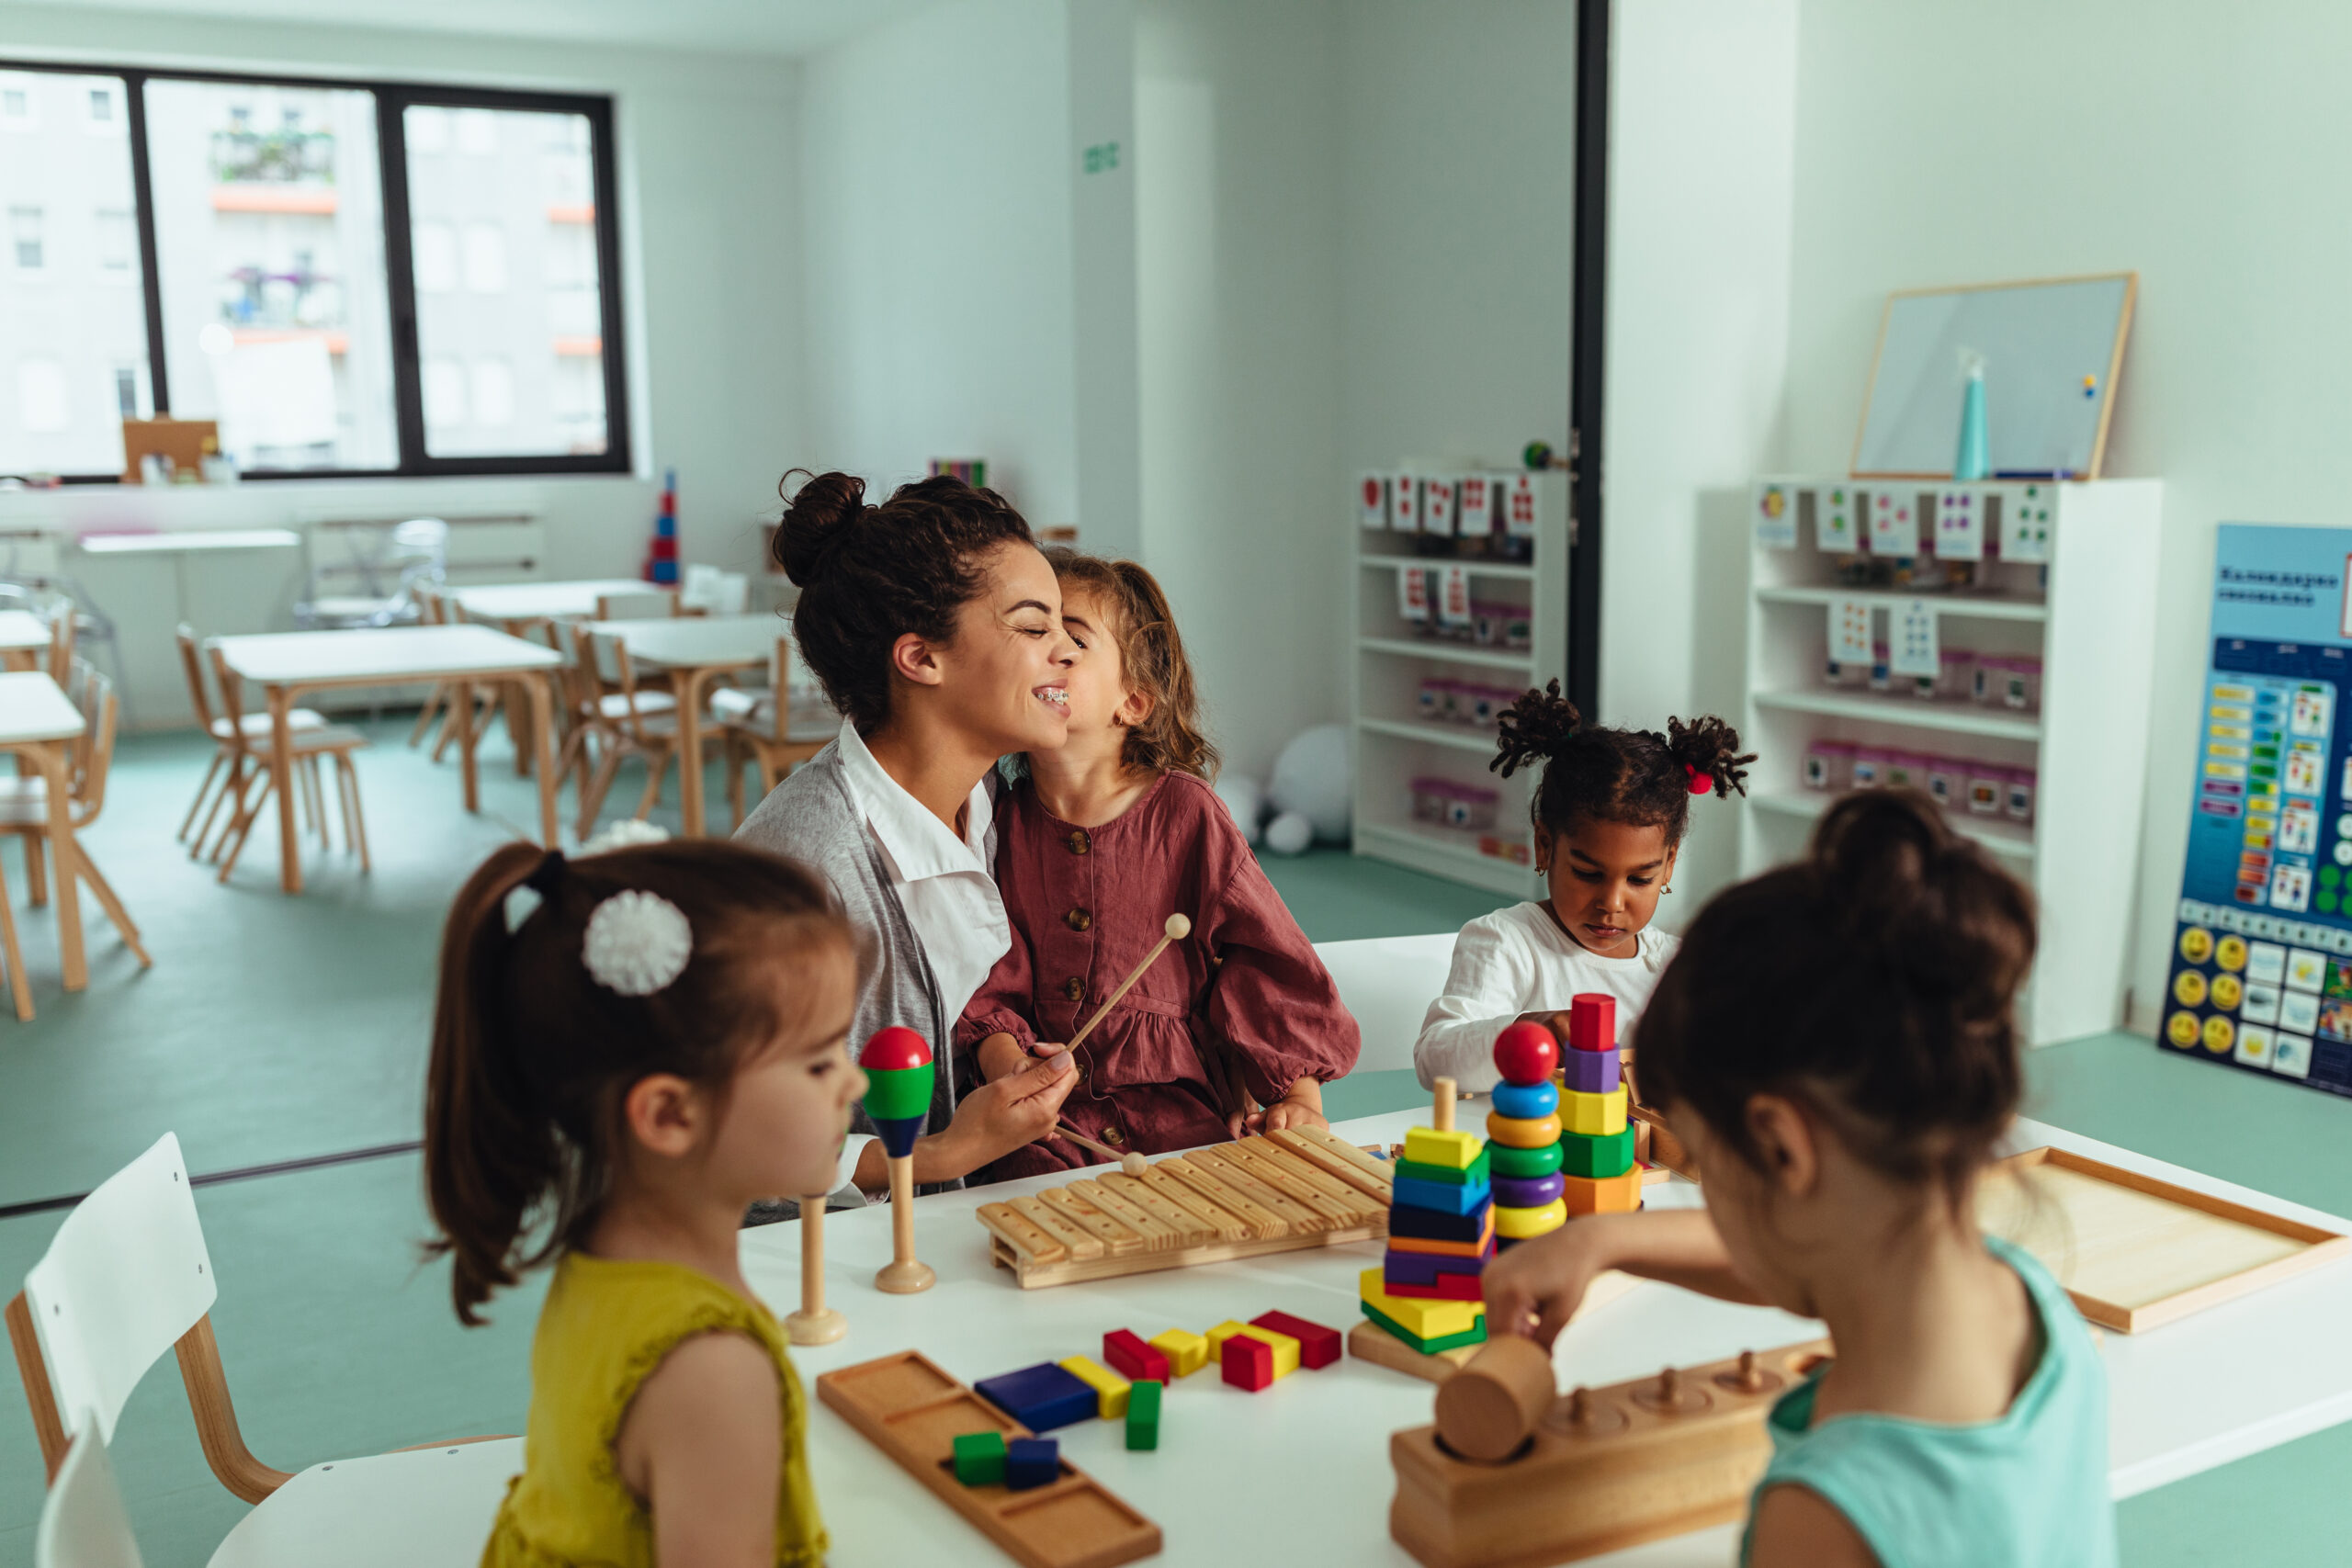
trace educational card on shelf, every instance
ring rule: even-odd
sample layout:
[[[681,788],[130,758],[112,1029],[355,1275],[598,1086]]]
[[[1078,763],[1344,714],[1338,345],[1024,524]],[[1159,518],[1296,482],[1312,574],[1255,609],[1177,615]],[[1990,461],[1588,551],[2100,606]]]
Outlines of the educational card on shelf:
[[[2342,722],[2352,701],[2352,530],[2223,524],[2218,535],[2211,662],[2201,694],[2202,732],[2161,1044],[2352,1096],[2352,725]]]
[[[1778,482],[1766,482],[1757,486],[1755,491],[1755,543],[1761,547],[1791,550],[1795,547],[1797,528],[1797,501],[1794,487]]]

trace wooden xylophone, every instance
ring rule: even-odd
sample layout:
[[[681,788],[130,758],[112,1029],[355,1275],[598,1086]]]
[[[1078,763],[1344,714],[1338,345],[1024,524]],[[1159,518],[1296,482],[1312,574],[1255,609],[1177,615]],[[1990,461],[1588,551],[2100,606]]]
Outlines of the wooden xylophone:
[[[982,1205],[977,1216],[991,1235],[991,1258],[1029,1289],[1385,1236],[1391,1190],[1388,1164],[1320,1128],[1300,1127],[1157,1160],[1140,1176],[1125,1176],[1111,1167],[1032,1195]]]

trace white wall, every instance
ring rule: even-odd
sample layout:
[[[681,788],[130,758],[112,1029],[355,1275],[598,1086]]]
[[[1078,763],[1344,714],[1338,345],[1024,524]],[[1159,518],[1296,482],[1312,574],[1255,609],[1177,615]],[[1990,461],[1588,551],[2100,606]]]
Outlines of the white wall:
[[[678,468],[684,554],[740,568],[757,558],[756,514],[772,504],[776,477],[804,446],[797,397],[795,112],[796,70],[790,62],[426,33],[236,21],[44,5],[0,6],[0,51],[21,57],[373,76],[613,93],[616,99],[634,438],[640,475]],[[657,486],[641,478],[611,478],[250,483],[220,493],[107,488],[0,495],[0,527],[259,525],[322,517],[452,511],[537,510],[548,519],[557,576],[634,571],[649,532]]]
[[[2208,628],[2214,525],[2225,520],[2344,525],[2343,433],[2352,414],[2344,344],[2352,339],[2352,300],[2341,263],[2352,247],[2352,207],[2337,197],[2337,152],[2352,136],[2340,62],[2352,53],[2352,9],[2270,0],[2224,7],[2142,0],[1983,0],[1964,6],[1886,6],[1876,0],[1805,0],[1802,19],[1787,465],[1804,471],[1842,469],[1849,457],[1882,299],[1893,288],[2133,268],[2141,273],[2139,305],[2116,401],[2107,472],[2165,480],[2158,648],[2133,959],[2136,1027],[2152,1022],[2181,874]]]
[[[1604,522],[1600,717],[1606,723],[1663,730],[1668,716],[1711,711],[1737,722],[1743,706],[1745,481],[1775,467],[1787,340],[1798,0],[1624,0],[1613,21],[1609,238],[1603,440]],[[1676,930],[1736,870],[1737,826],[1731,809],[1700,800],[1661,922]]]

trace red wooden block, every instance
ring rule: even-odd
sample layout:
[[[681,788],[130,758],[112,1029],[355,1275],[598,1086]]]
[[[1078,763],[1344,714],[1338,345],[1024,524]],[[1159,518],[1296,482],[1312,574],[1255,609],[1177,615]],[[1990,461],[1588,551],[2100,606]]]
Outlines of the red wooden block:
[[[1126,1329],[1106,1332],[1102,1340],[1102,1359],[1107,1365],[1131,1382],[1153,1381],[1165,1384],[1171,1382],[1170,1365],[1165,1354]]]
[[[1575,1049],[1597,1052],[1613,1049],[1617,1043],[1614,1012],[1615,998],[1606,993],[1586,993],[1574,996],[1571,1002],[1569,1044]]]
[[[1221,1357],[1221,1377],[1226,1383],[1254,1393],[1269,1387],[1274,1380],[1272,1346],[1266,1341],[1249,1335],[1237,1333],[1225,1339]]]
[[[1384,1280],[1382,1289],[1392,1296],[1445,1300],[1483,1301],[1481,1276],[1475,1274],[1436,1274],[1434,1283],[1426,1285]]]
[[[1300,1342],[1300,1366],[1306,1370],[1317,1370],[1339,1361],[1342,1355],[1342,1337],[1339,1331],[1279,1311],[1270,1311],[1251,1320],[1252,1325],[1291,1337]]]

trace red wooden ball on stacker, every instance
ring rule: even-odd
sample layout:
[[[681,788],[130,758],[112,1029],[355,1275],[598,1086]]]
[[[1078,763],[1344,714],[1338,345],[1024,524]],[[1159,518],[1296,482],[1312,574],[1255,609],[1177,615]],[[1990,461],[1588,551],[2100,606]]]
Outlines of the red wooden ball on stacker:
[[[1498,1036],[1493,1052],[1493,1059],[1504,1080],[1516,1085],[1532,1085],[1548,1080],[1559,1064],[1558,1043],[1551,1031],[1543,1025],[1521,1021],[1505,1028]]]

